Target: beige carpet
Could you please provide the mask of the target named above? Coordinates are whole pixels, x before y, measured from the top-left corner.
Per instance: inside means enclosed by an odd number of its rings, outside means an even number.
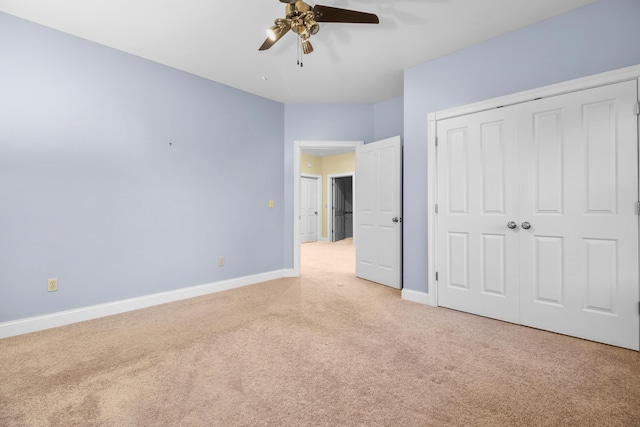
[[[443,309],[437,309],[401,300],[399,291],[354,278],[354,252],[351,242],[303,244],[303,277],[295,279],[285,279],[41,332],[0,340],[0,426],[305,426],[640,426],[640,358],[639,353]]]

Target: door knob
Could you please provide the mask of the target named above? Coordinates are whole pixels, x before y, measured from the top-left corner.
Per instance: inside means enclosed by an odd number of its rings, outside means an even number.
[[[509,221],[511,222],[508,222],[507,226],[509,229],[513,229],[517,228],[517,223],[513,221]]]
[[[392,221],[395,223],[401,222],[401,219],[397,217],[393,217],[395,218],[392,218]]]
[[[523,229],[527,230],[531,228],[531,224],[530,223],[525,221],[525,222],[522,223],[521,226]]]

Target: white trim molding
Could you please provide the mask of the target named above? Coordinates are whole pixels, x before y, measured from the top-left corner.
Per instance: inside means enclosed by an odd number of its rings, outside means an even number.
[[[293,277],[293,271],[284,269],[244,277],[153,294],[91,306],[74,309],[12,321],[0,323],[0,339],[53,328],[122,313],[186,299],[210,294],[286,277]]]
[[[415,291],[404,288],[401,293],[401,296],[403,300],[411,301],[425,305],[435,305],[430,303],[429,294],[423,292]]]
[[[437,265],[437,216],[435,212],[437,201],[437,180],[436,157],[437,153],[436,148],[437,134],[435,113],[428,114],[428,145],[427,149],[428,177],[427,201],[428,205],[427,222],[427,233],[428,231],[427,250],[428,255],[427,260],[428,277],[427,282],[428,304],[432,306],[437,306],[437,283],[436,279]]]
[[[445,110],[432,113],[434,120],[440,120],[488,110],[500,107],[504,107],[547,97],[556,96],[620,82],[625,81],[638,79],[640,76],[640,64],[584,77],[507,95]]]

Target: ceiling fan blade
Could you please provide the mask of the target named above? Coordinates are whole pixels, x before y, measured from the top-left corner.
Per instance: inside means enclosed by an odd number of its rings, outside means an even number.
[[[290,26],[287,26],[283,28],[281,32],[277,33],[275,38],[273,40],[269,37],[265,40],[263,44],[260,46],[259,51],[267,50],[271,47],[278,41],[290,30]]]
[[[370,13],[356,11],[320,5],[315,5],[313,8],[314,17],[315,21],[320,22],[351,23],[359,23],[378,24],[379,22],[377,15]]]

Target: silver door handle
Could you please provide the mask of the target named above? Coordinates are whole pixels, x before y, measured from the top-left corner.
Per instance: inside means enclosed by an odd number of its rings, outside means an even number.
[[[392,221],[395,223],[401,222],[402,221],[401,218],[395,217],[391,219],[393,220]]]
[[[531,224],[530,223],[525,221],[525,222],[522,223],[521,226],[523,229],[527,230],[531,228]]]
[[[513,221],[509,221],[511,222],[508,222],[507,227],[512,230],[517,228],[517,223]]]

